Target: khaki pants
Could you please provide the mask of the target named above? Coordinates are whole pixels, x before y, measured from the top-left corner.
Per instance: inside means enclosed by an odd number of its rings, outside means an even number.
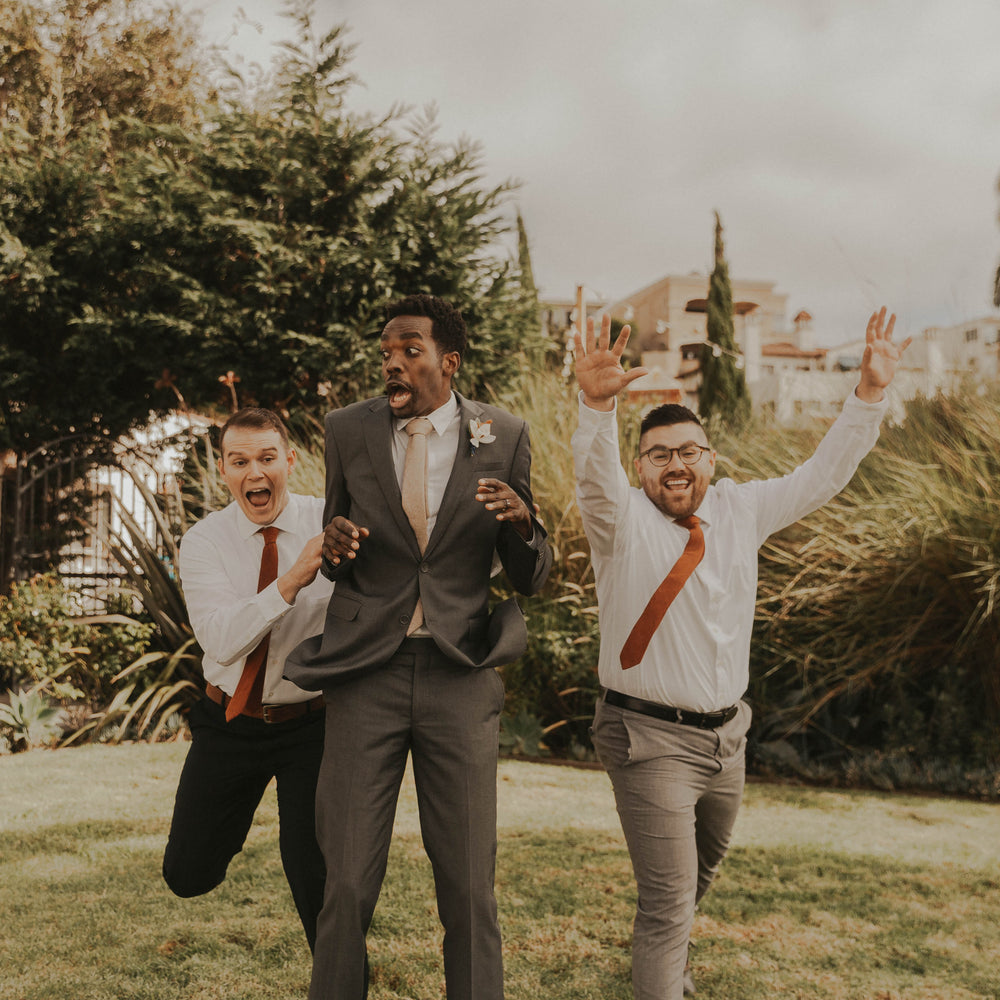
[[[660,720],[599,702],[592,732],[594,745],[613,785],[617,807],[639,891],[633,941],[633,987],[636,1000],[682,1000],[682,980],[695,908],[709,887],[726,852],[744,787],[746,734],[752,717],[749,706],[741,702],[735,718],[717,729],[701,729]]]

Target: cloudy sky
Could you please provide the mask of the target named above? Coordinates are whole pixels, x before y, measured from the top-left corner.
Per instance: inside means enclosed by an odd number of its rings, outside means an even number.
[[[803,307],[813,314],[819,342],[829,346],[861,334],[868,312],[884,302],[897,311],[905,332],[992,315],[992,280],[1000,259],[1000,4],[995,0],[616,0],[317,0],[322,25],[345,22],[356,49],[351,66],[361,82],[348,101],[353,111],[385,113],[395,102],[437,106],[442,140],[468,136],[480,142],[489,180],[519,179],[516,201],[528,228],[536,279],[545,294],[570,297],[581,282],[591,297],[621,298],[666,274],[711,270],[714,209],[721,213],[732,277],[773,281],[789,298],[789,319]],[[185,0],[186,7],[205,10],[204,34],[246,60],[267,60],[270,44],[293,35],[278,0]],[[240,8],[252,24],[237,21]]]

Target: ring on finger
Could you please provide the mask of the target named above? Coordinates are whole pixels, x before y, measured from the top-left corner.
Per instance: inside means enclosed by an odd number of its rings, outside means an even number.
[[[509,498],[505,498],[504,502],[505,504],[504,510],[508,510],[510,507],[510,502]]]

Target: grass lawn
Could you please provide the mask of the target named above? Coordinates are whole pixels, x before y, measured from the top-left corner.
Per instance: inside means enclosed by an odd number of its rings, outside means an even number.
[[[41,751],[0,758],[0,994],[1,1000],[303,1000],[308,989],[309,955],[280,870],[274,791],[269,791],[244,851],[219,889],[199,900],[174,899],[159,878],[160,860],[185,744]],[[748,787],[731,854],[695,922],[693,957],[699,1000],[772,1000],[776,997],[866,1000],[945,1000],[1000,997],[1000,806],[955,800],[752,784]],[[497,891],[504,934],[508,1000],[625,1000],[630,997],[629,948],[635,893],[609,786],[603,772],[504,760],[500,772],[500,840]],[[440,940],[429,869],[420,844],[412,786],[408,784],[401,801],[389,872],[369,940],[373,971],[371,1000],[436,1000],[444,995]]]

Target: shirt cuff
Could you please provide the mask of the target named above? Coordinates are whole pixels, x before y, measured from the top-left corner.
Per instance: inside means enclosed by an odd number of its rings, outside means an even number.
[[[275,580],[258,594],[259,608],[261,614],[269,624],[273,624],[287,613],[294,606],[287,603],[281,595]]]
[[[584,400],[584,395],[581,389],[578,393],[580,425],[584,425],[589,422],[593,426],[603,426],[617,419],[618,402],[617,397],[613,400],[613,408],[607,411],[594,409],[586,404]]]
[[[856,417],[860,423],[879,422],[888,410],[889,404],[889,395],[887,390],[883,390],[883,398],[875,403],[868,403],[859,398],[853,389],[845,401],[842,411],[847,417]]]

